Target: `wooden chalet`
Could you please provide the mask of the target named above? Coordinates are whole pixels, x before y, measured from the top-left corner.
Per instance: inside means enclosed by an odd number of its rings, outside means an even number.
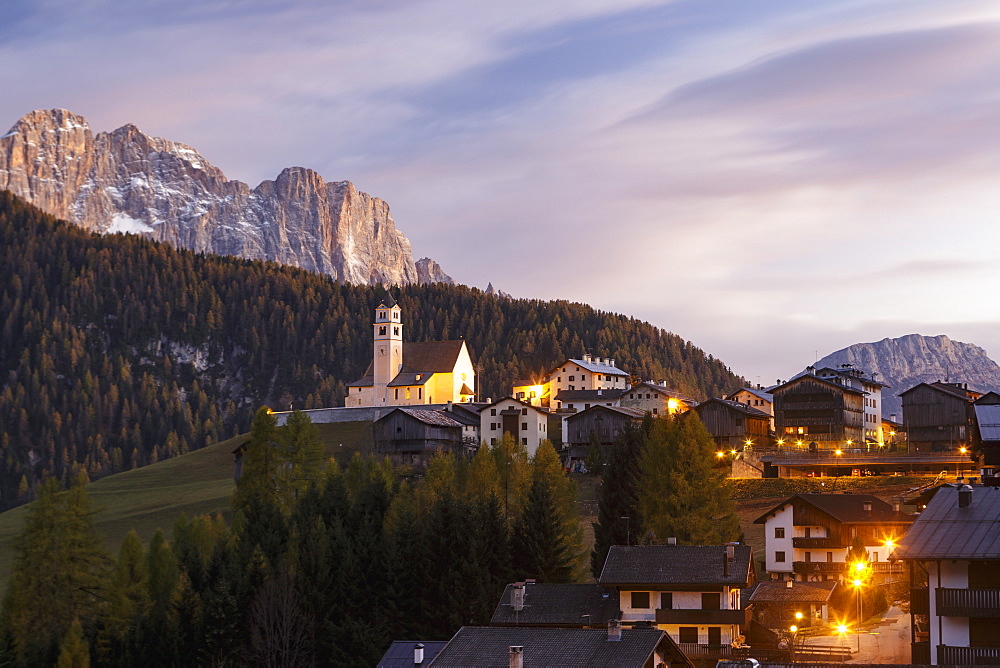
[[[968,388],[966,384],[939,382],[921,383],[901,393],[903,420],[910,452],[931,452],[952,451],[971,446],[972,426],[974,419],[973,403],[983,395]]]
[[[772,389],[776,438],[787,447],[833,450],[845,447],[848,441],[854,444],[864,444],[865,432],[865,402],[866,392],[807,373],[799,376]]]
[[[374,422],[372,426],[375,452],[380,455],[387,455],[394,464],[424,469],[431,457],[437,452],[465,453],[474,451],[474,447],[466,445],[463,441],[463,423],[444,410],[428,410],[408,408],[397,408]]]
[[[563,442],[568,448],[568,463],[584,459],[593,437],[607,454],[618,436],[631,424],[640,424],[646,415],[645,411],[633,408],[597,405],[569,416],[565,420]]]
[[[742,451],[749,441],[751,445],[762,445],[769,441],[771,415],[739,401],[712,398],[700,404],[693,409],[712,435],[717,448],[729,451],[733,450]]]

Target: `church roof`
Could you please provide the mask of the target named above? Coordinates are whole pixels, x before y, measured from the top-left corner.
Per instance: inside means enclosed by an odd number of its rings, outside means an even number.
[[[389,384],[395,386],[423,384],[432,373],[453,373],[459,357],[465,344],[465,340],[461,340],[422,342],[403,342],[403,371]],[[365,387],[373,385],[373,366],[371,362],[361,378],[349,384],[348,387]],[[424,376],[419,382],[415,378],[417,374]]]

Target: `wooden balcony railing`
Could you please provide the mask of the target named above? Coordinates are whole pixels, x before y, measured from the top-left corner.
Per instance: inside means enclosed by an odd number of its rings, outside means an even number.
[[[935,592],[936,597],[937,615],[951,617],[977,617],[1000,618],[1000,589],[969,589],[937,588]]]
[[[742,610],[712,610],[690,609],[656,609],[656,624],[702,625],[735,625],[748,626],[750,622],[750,608]]]
[[[793,572],[803,574],[837,574],[841,573],[845,570],[846,566],[843,562],[815,562],[795,561],[793,564]]]
[[[962,647],[942,645],[937,645],[937,665],[994,665],[1000,661],[1000,647]]]
[[[794,548],[842,548],[847,547],[840,538],[826,537],[792,537],[792,543]]]
[[[911,643],[911,658],[910,663],[917,665],[930,665],[931,661],[930,656],[930,643],[925,641],[923,642],[915,642]]]

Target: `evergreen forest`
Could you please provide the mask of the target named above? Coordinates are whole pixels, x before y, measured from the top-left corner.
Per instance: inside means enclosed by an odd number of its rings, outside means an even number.
[[[144,465],[247,432],[258,406],[302,409],[342,405],[346,384],[362,375],[371,357],[371,319],[385,287],[339,284],[328,277],[273,263],[201,254],[127,235],[97,235],[53,218],[6,192],[0,195],[0,510],[34,499],[42,480],[54,476],[66,487],[81,469],[91,479]],[[476,365],[479,397],[503,397],[516,380],[536,377],[564,359],[588,353],[613,358],[637,379],[665,380],[671,387],[699,399],[729,391],[743,382],[722,363],[674,334],[635,319],[571,302],[500,298],[466,286],[432,285],[391,288],[403,311],[406,339],[418,341],[465,338]]]

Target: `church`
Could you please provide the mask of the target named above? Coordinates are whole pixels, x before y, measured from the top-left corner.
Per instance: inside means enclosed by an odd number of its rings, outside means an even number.
[[[373,359],[363,377],[348,385],[348,393],[345,398],[345,407],[380,407],[473,402],[475,398],[475,373],[469,352],[464,340],[428,342],[404,342],[401,309],[391,296],[376,307],[373,328]]]

